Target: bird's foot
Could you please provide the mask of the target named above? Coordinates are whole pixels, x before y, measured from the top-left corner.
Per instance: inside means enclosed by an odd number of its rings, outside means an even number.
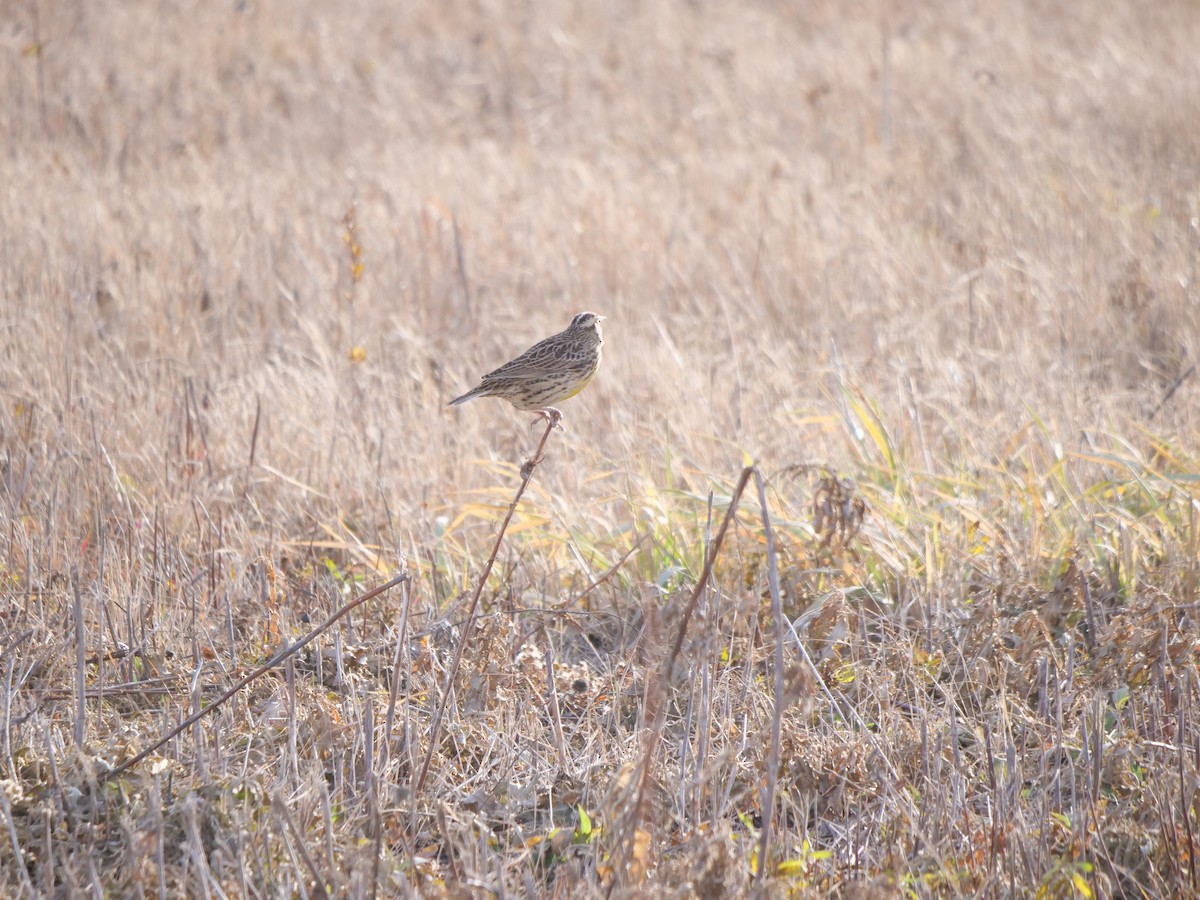
[[[535,411],[538,417],[531,424],[530,428],[544,421],[550,429],[557,428],[565,432],[565,427],[562,423],[562,415],[561,411],[553,407],[549,407]]]

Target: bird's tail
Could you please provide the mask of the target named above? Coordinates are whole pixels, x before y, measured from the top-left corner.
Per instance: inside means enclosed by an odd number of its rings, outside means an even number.
[[[479,388],[476,388],[450,401],[446,406],[456,406],[476,398],[479,394]]]

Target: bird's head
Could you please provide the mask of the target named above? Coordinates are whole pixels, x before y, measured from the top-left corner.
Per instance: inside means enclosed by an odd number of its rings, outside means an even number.
[[[569,330],[580,332],[595,330],[599,335],[599,323],[605,319],[605,317],[586,310],[576,315],[569,326]]]

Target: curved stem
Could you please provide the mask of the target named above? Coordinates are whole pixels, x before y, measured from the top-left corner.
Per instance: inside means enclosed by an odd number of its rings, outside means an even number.
[[[548,418],[548,425],[532,458],[521,467],[522,480],[501,525],[491,553],[481,573],[469,606],[461,637],[450,666],[447,671],[441,698],[431,725],[426,753],[412,792],[411,822],[415,823],[416,801],[424,786],[438,739],[446,707],[453,692],[454,681],[466,646],[473,633],[476,618],[475,613],[483,588],[493,567],[507,530],[519,502],[531,480],[535,468],[543,460],[543,451],[552,432],[558,424],[558,417],[553,416]]]
[[[343,606],[300,640],[281,650],[270,659],[237,682],[214,701],[189,717],[165,734],[157,741],[120,765],[101,773],[98,777],[101,782],[109,780],[135,766],[199,720],[221,706],[252,681],[292,656],[327,630],[350,611],[410,578],[410,573],[406,571]]]

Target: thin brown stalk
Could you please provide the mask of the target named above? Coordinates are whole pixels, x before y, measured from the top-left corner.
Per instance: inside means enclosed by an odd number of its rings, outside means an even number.
[[[402,607],[400,624],[397,631],[396,644],[393,660],[388,704],[385,716],[383,736],[380,748],[377,770],[381,776],[386,772],[391,753],[391,744],[395,710],[399,692],[400,675],[405,654],[404,650],[407,639],[409,613],[408,590]],[[382,841],[383,831],[375,821],[373,827],[375,836],[372,869],[371,894],[372,898],[377,897],[382,850]],[[379,802],[377,798],[372,807],[373,816],[378,814]],[[323,796],[323,804],[328,809],[328,793]],[[332,847],[330,846],[328,855],[332,860]],[[327,840],[332,830],[330,827],[327,831]]]
[[[467,271],[462,237],[457,216],[453,216],[452,221],[457,271],[461,287],[468,320],[474,323],[474,316],[470,286],[470,282]]]
[[[425,756],[412,792],[412,816],[415,820],[417,798],[423,789],[440,732],[445,709],[453,691],[454,681],[466,646],[472,634],[476,620],[475,613],[483,588],[492,570],[509,524],[538,464],[542,461],[544,449],[558,421],[550,420],[532,458],[523,465],[521,471],[522,479],[499,530],[491,553],[480,575],[468,609],[462,635],[451,663],[447,671],[440,701],[432,722]]]
[[[557,692],[554,670],[554,660],[553,647],[547,638],[545,654],[546,673],[548,685],[548,704],[555,742],[555,746],[561,771],[567,772],[569,766],[566,754],[562,728],[561,713]]]
[[[1176,378],[1166,391],[1160,401],[1150,413],[1149,418],[1153,419],[1171,399],[1182,384],[1196,372],[1196,364],[1193,363],[1181,374]]]
[[[706,560],[700,578],[685,607],[680,625],[665,668],[661,674],[664,679],[668,679],[681,650],[689,624],[699,599],[707,585],[712,573],[712,568],[723,544],[729,526],[733,519],[742,494],[750,478],[756,470],[753,465],[742,470],[730,501],[730,506],[726,513]]]
[[[403,667],[407,655],[405,651],[408,638],[408,626],[410,607],[407,588],[405,594],[405,601],[402,605],[400,622],[397,630],[396,645],[393,659],[391,683],[389,689],[389,699],[385,717],[384,730],[385,739],[381,743],[380,751],[379,772],[384,771],[390,759],[392,750],[391,741],[396,705],[399,697],[400,673],[406,671]]]
[[[375,732],[375,711],[373,699],[369,694],[365,699],[361,725],[363,737],[363,746],[364,792],[368,818],[368,833],[373,839],[374,858],[372,864],[372,873],[377,876],[380,856],[382,848],[380,810],[376,769]],[[377,882],[372,883],[372,897],[376,894]]]
[[[33,49],[36,56],[36,68],[37,102],[41,127],[44,135],[49,135],[46,101],[45,68],[44,62],[45,54],[41,26],[40,6],[37,0],[31,0],[30,5],[33,22]]]
[[[150,801],[147,806],[147,811],[154,833],[154,858],[160,897],[166,897],[165,833],[161,784],[161,775],[155,773],[150,782]]]
[[[167,732],[157,741],[120,765],[100,774],[100,781],[106,781],[134,767],[202,718],[220,707],[251,682],[294,655],[326,631],[347,614],[373,598],[410,579],[410,573],[406,571],[343,606],[303,638],[280,651],[269,660],[241,679],[210,704],[201,709]]]
[[[656,690],[647,689],[647,706],[644,718],[651,723],[646,734],[636,797],[632,812],[623,830],[620,847],[613,857],[620,863],[615,871],[621,872],[628,860],[636,834],[644,815],[646,797],[656,748],[659,744],[664,723],[662,699],[670,682],[671,674],[682,647],[691,618],[712,574],[712,568],[719,554],[729,527],[735,516],[743,492],[756,467],[748,466],[743,469],[731,497],[730,503],[717,534],[707,554],[700,577],[685,606],[676,636],[669,653],[655,680]],[[610,890],[616,883],[615,879],[610,885]]]
[[[4,791],[0,791],[0,811],[4,815],[6,829],[11,843],[15,861],[15,870],[20,874],[22,885],[32,898],[40,895],[35,888],[30,878],[20,839],[15,826],[10,802]]]
[[[710,591],[706,590],[703,596],[705,604],[700,613],[707,619],[709,625],[704,641],[703,665],[701,672],[700,698],[696,744],[694,751],[694,771],[691,787],[691,813],[693,822],[700,822],[700,803],[704,764],[708,751],[712,695],[712,668],[711,664],[714,640],[719,622],[719,610],[711,609]],[[705,526],[703,534],[704,556],[708,556],[712,541],[713,493],[710,489],[707,497]]]
[[[255,414],[250,443],[248,462],[248,466],[252,468],[254,465],[260,424],[261,410],[261,397],[256,397]]]
[[[285,679],[287,699],[287,749],[289,766],[291,771],[291,779],[294,785],[298,786],[300,778],[300,769],[298,756],[296,684],[294,659],[290,658],[286,661],[285,670]]]
[[[73,610],[76,650],[76,713],[74,725],[74,736],[77,747],[83,748],[86,730],[86,636],[78,569],[73,567],[71,573],[74,606]]]
[[[647,533],[635,540],[617,562],[604,572],[594,578],[587,587],[577,594],[555,607],[559,610],[573,608],[579,605],[581,601],[598,588],[610,580],[623,566],[630,556],[644,544],[650,535]]]
[[[768,579],[772,602],[772,614],[774,622],[774,703],[770,749],[768,754],[766,787],[762,810],[762,825],[757,863],[756,878],[761,879],[766,871],[769,843],[774,811],[782,735],[782,717],[784,702],[784,662],[783,658],[784,636],[782,604],[775,542],[766,497],[764,480],[756,468],[754,473],[766,540]]]
[[[1191,670],[1184,670],[1184,685],[1178,718],[1178,737],[1179,751],[1177,756],[1179,780],[1181,795],[1181,807],[1182,817],[1185,824],[1187,843],[1188,870],[1191,888],[1194,895],[1197,888],[1195,849],[1195,837],[1193,832],[1191,808],[1183,786],[1188,783],[1185,764],[1187,732],[1185,719],[1191,693]]]
[[[285,827],[292,834],[298,854],[313,880],[317,896],[324,898],[329,896],[327,887],[330,883],[318,868],[316,863],[308,849],[303,833],[299,830],[289,810],[281,790],[277,790],[273,798],[273,802],[277,814],[282,816]]]
[[[200,750],[204,745],[203,736],[203,728],[199,715],[196,715],[193,727],[193,741],[197,749],[196,756],[196,774],[199,782],[204,783],[209,779],[205,759],[205,753]],[[198,713],[201,708],[201,692],[200,677],[203,670],[201,665],[197,665],[190,687],[191,708]]]
[[[200,888],[199,895],[207,899],[213,896],[213,880],[202,838],[198,806],[199,802],[197,793],[188,793],[183,800],[183,822],[186,839],[182,845],[185,854],[190,857],[196,873],[192,878],[191,883],[194,891],[197,884]]]

